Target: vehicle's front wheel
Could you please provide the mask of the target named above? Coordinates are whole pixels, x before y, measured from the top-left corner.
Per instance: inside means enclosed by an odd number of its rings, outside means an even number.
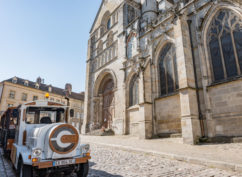
[[[80,177],[87,177],[89,170],[89,162],[87,162],[83,164],[80,164],[80,167],[78,173],[77,171],[77,176]]]
[[[19,177],[33,177],[33,173],[32,166],[28,165],[25,165],[21,162],[20,166],[20,170]]]

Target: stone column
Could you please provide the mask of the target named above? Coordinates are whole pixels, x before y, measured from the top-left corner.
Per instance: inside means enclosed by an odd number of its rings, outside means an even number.
[[[82,134],[86,134],[89,130],[88,131],[88,127],[90,120],[90,115],[91,95],[91,66],[92,62],[90,58],[91,57],[90,50],[91,41],[89,39],[88,44],[88,51],[87,58],[89,58],[86,63],[86,85],[85,92],[84,109],[84,118],[81,131]]]
[[[181,114],[181,120],[182,132],[183,142],[187,144],[195,144],[197,140],[201,135],[200,123],[199,119],[198,106],[195,87],[195,83],[193,65],[190,42],[188,25],[185,19],[177,19],[176,23],[174,26],[174,33],[176,50],[177,62],[178,71],[179,87],[180,96]]]
[[[147,80],[150,80],[150,75],[150,71],[148,66],[148,70],[146,73],[149,73],[149,74],[145,74],[145,73],[145,71],[142,71],[140,72],[139,87],[139,110],[140,119],[139,124],[139,137],[142,139],[147,139],[152,138],[152,106],[151,102],[148,102],[150,99],[148,95],[150,95],[151,91],[150,82]]]

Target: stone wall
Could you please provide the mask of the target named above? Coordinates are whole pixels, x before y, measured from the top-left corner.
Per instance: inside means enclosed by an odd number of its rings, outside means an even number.
[[[139,107],[137,106],[138,107],[129,108],[128,112],[127,110],[128,115],[128,119],[127,117],[128,121],[127,120],[128,127],[128,134],[136,136],[139,136],[139,125],[140,117],[139,112],[140,114],[139,109]],[[142,116],[143,118],[143,115]]]
[[[208,94],[210,99],[211,107],[212,121],[208,120],[208,128],[209,126],[208,132],[209,136],[242,136],[242,80],[236,80],[238,81],[234,81],[226,83],[216,85],[208,87]]]
[[[180,101],[179,94],[177,94],[175,95],[157,99],[155,102],[155,108],[156,112],[155,112],[157,127],[156,126],[157,134],[172,133],[181,133],[181,120]]]

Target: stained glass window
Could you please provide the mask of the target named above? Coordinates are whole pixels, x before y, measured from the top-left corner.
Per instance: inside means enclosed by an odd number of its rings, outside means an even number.
[[[242,67],[242,19],[237,15],[231,11],[226,9],[218,11],[213,19],[209,28],[208,39],[208,45],[210,54],[213,73],[214,81],[219,81],[236,76],[241,75]]]
[[[128,24],[132,22],[136,17],[135,9],[131,6],[128,5],[127,8],[128,9],[127,12],[128,10],[127,17],[128,17],[127,20]]]
[[[161,51],[159,57],[159,66],[160,84],[160,92],[161,96],[169,94],[175,92],[178,88],[178,81],[176,56],[175,47],[173,44],[169,43],[165,45]]]
[[[107,22],[107,29],[108,31],[111,27],[111,19],[109,17],[109,20]]]

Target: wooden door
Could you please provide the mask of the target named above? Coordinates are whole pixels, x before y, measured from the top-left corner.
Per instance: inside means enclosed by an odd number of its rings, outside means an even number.
[[[102,121],[104,129],[105,128],[112,128],[112,122],[114,114],[114,98],[113,87],[114,85],[112,80],[110,80],[104,85],[103,94],[103,117]]]

